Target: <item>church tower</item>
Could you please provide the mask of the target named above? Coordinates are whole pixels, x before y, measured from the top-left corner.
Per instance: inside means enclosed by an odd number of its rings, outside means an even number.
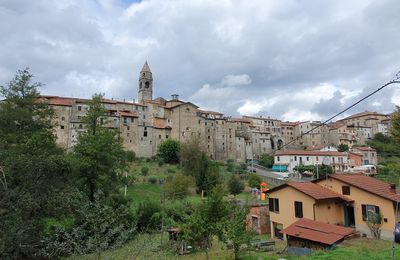
[[[152,74],[148,65],[147,60],[140,72],[139,82],[138,101],[140,102],[147,101],[151,101],[152,99],[153,85],[153,81]]]

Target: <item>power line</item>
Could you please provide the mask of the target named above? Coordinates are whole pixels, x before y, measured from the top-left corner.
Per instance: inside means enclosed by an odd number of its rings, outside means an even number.
[[[298,140],[304,136],[309,134],[313,131],[329,122],[336,117],[340,115],[349,110],[363,101],[373,95],[380,91],[391,84],[400,83],[400,71],[398,71],[392,79],[392,80],[388,82],[369,94],[351,105],[346,108],[328,119],[314,127],[308,131],[302,134],[296,138],[285,144],[280,149],[284,148]]]

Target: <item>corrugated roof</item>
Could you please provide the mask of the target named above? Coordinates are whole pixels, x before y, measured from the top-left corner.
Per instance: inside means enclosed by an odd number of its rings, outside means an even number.
[[[345,238],[353,233],[353,229],[336,225],[328,224],[304,218],[302,218],[283,230],[281,232],[287,235],[312,241],[322,243],[327,245],[331,245]]]
[[[287,183],[282,185],[271,189],[266,192],[267,193],[271,193],[284,187],[289,186],[315,199],[315,200],[334,199],[340,199],[349,202],[350,202],[354,201],[342,195],[324,187],[320,185],[310,182],[289,182]]]
[[[276,153],[276,155],[307,155],[324,156],[347,156],[347,154],[343,152],[331,151],[316,151],[298,150],[289,150],[285,151],[281,151]]]
[[[379,180],[372,177],[367,176],[363,174],[356,174],[354,173],[350,174],[340,173],[332,174],[328,177],[338,180],[356,187],[366,191],[387,199],[396,202],[400,201],[400,194],[396,194],[391,188],[390,184],[384,182]]]

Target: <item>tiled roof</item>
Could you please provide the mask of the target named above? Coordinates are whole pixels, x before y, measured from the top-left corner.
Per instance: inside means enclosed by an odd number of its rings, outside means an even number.
[[[396,194],[391,188],[390,184],[384,182],[379,180],[372,177],[367,176],[363,174],[356,174],[354,173],[350,174],[339,173],[335,174],[332,174],[328,177],[338,180],[356,187],[366,191],[387,199],[395,202],[400,201],[400,194]]]
[[[289,186],[315,199],[315,200],[332,199],[340,199],[349,202],[350,202],[354,201],[344,196],[329,189],[325,188],[320,185],[310,182],[289,182],[287,183],[282,185],[271,189],[266,192],[270,193],[279,189]]]
[[[120,113],[119,111],[120,116],[127,117],[138,117],[138,114],[134,112],[121,111]]]
[[[339,120],[337,121],[342,121],[354,118],[365,116],[371,115],[382,116],[387,116],[387,115],[376,112],[375,112],[363,111],[365,112],[361,112],[347,117]]]
[[[276,155],[302,155],[327,156],[347,156],[347,154],[342,152],[332,151],[315,151],[297,150],[289,150],[285,151],[281,151],[276,153]]]
[[[281,232],[287,235],[312,241],[322,243],[327,245],[331,245],[345,238],[353,233],[353,229],[336,225],[324,223],[304,218],[302,218],[283,230]]]
[[[198,109],[197,110],[198,112],[206,114],[221,115],[223,115],[223,113],[213,111],[209,111]]]
[[[42,102],[44,102],[50,105],[59,106],[71,106],[76,103],[76,99],[72,98],[66,98],[55,96],[39,96],[39,100]]]
[[[353,147],[353,149],[356,149],[362,151],[376,151],[376,149],[369,147]]]
[[[291,122],[285,121],[287,122],[281,122],[281,126],[295,126],[301,123],[299,122]]]

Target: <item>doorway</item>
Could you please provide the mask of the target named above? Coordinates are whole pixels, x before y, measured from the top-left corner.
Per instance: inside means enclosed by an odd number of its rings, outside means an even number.
[[[355,223],[354,208],[353,206],[345,206],[344,209],[344,215],[345,225],[347,227],[355,227]]]

